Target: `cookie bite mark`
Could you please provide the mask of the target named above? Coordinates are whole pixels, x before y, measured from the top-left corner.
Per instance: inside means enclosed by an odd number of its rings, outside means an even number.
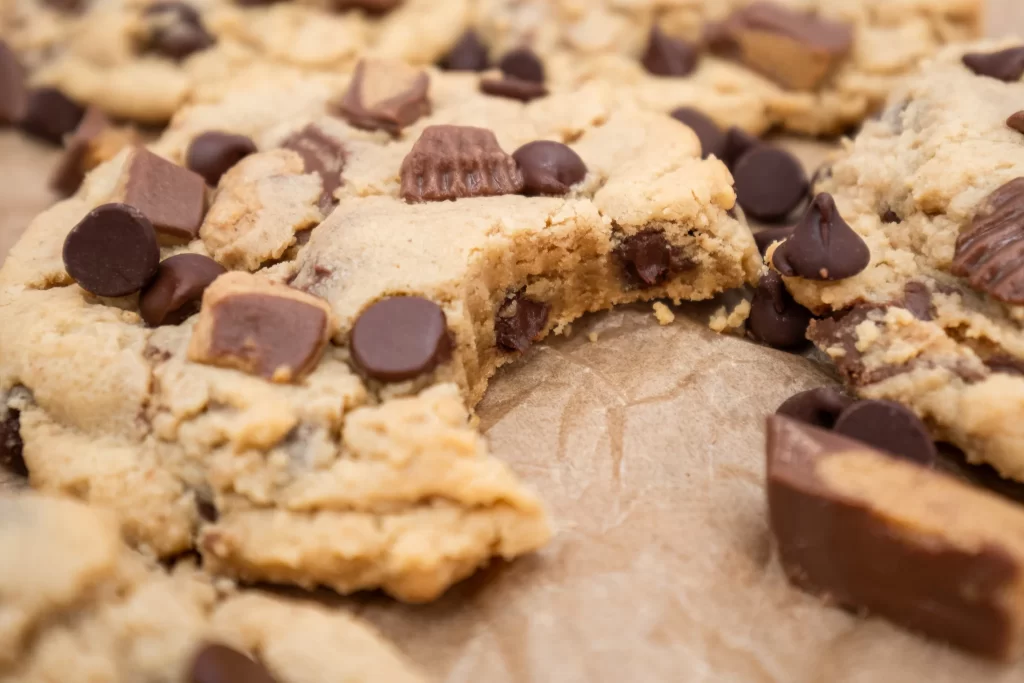
[[[502,150],[493,132],[487,129],[464,126],[437,125],[427,127],[403,161],[401,168],[401,195],[407,202],[444,201],[475,197],[495,196],[520,192],[524,186],[523,176],[514,159]]]
[[[430,82],[426,72],[415,69],[400,62],[387,62],[379,60],[363,60],[357,65],[347,92],[335,106],[339,114],[354,127],[369,130],[383,130],[396,137],[407,127],[432,111],[428,93]]]
[[[188,357],[195,362],[237,369],[279,383],[297,382],[315,368],[327,345],[333,326],[331,310],[322,300],[286,286],[277,285],[245,273],[232,273],[220,277],[206,289],[202,301],[202,308],[189,345]]]

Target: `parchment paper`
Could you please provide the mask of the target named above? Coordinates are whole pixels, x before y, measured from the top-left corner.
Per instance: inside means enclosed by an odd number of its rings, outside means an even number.
[[[708,305],[677,308],[675,323],[659,327],[648,306],[628,307],[586,318],[573,326],[572,334],[543,343],[497,377],[477,411],[494,451],[541,492],[559,529],[554,542],[536,556],[487,568],[432,605],[408,607],[376,595],[342,599],[322,591],[312,598],[353,609],[373,621],[436,680],[457,683],[552,681],[563,683],[679,682],[794,683],[946,683],[1024,681],[1024,665],[1003,667],[982,662],[896,629],[883,621],[852,616],[788,587],[774,554],[765,516],[763,418],[794,392],[835,382],[827,368],[806,357],[781,353],[707,330]],[[42,186],[56,153],[8,134],[0,135],[0,158],[4,171],[0,192],[0,255],[51,197]],[[1024,8],[1009,0],[994,7],[992,26],[1024,32]],[[814,169],[827,147],[800,141],[791,144]]]

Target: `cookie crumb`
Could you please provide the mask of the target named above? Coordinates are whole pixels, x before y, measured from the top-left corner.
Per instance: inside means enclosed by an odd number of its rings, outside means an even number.
[[[751,309],[751,305],[749,301],[743,299],[730,313],[724,305],[718,309],[713,313],[709,322],[709,328],[715,332],[728,334],[737,333],[743,326],[750,314]]]
[[[653,308],[654,314],[660,325],[665,326],[669,325],[675,320],[675,316],[668,306],[661,301],[653,303]]]

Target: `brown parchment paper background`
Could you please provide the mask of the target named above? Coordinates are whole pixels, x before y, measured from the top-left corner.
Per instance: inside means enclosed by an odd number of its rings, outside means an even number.
[[[1005,668],[973,659],[903,632],[878,619],[862,619],[828,607],[788,586],[775,558],[765,519],[763,419],[793,392],[834,382],[827,367],[707,330],[708,306],[677,307],[675,323],[659,327],[647,306],[633,306],[589,317],[575,324],[571,334],[540,345],[496,378],[477,412],[495,453],[540,491],[549,506],[559,533],[544,551],[511,564],[495,563],[432,605],[409,607],[375,595],[344,599],[321,592],[314,598],[353,609],[372,621],[436,680],[457,683],[563,682],[910,683],[1024,682],[1024,664]],[[7,132],[0,137],[0,255],[4,254],[30,219],[54,199],[43,187],[56,153]],[[992,33],[1024,33],[1024,7],[1016,0],[992,1]],[[786,141],[814,169],[829,147],[802,141]]]

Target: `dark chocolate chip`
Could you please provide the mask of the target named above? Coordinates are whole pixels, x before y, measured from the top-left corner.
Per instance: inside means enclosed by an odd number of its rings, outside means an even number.
[[[620,263],[623,269],[624,280],[628,285],[641,288],[648,288],[662,283],[671,273],[692,267],[692,263],[680,254],[678,249],[669,243],[662,230],[648,229],[630,236],[622,238],[614,248],[613,253]]]
[[[548,89],[542,84],[506,76],[502,78],[486,78],[481,80],[480,85],[481,92],[491,95],[528,102],[548,95]]]
[[[583,180],[587,172],[586,166],[578,154],[569,147],[561,143],[545,140],[541,140],[525,144],[512,154],[522,174],[524,182],[523,193],[527,195],[565,195],[571,186]]]
[[[488,50],[474,30],[470,29],[465,32],[447,54],[440,60],[440,67],[445,70],[452,71],[461,71],[480,72],[486,70],[489,66]]]
[[[792,236],[796,226],[787,226],[789,227],[771,228],[766,228],[761,230],[754,234],[754,239],[762,256],[766,256],[768,250],[773,243],[784,241]]]
[[[353,360],[362,373],[371,378],[386,382],[397,382],[411,379],[431,371],[449,356],[451,348],[444,311],[434,302],[417,296],[397,296],[381,300],[367,308],[358,318],[352,328],[350,346]]]
[[[219,512],[214,502],[204,497],[197,496],[196,503],[197,511],[201,519],[209,523],[216,523],[219,518]]]
[[[763,221],[776,221],[788,217],[806,198],[809,184],[806,174],[799,160],[786,150],[765,145],[761,145],[749,150],[736,161],[732,169],[738,202],[748,215]]]
[[[54,88],[44,87],[31,90],[28,94],[24,112],[19,124],[26,133],[55,144],[60,144],[65,136],[77,128],[85,113],[85,109]]]
[[[671,37],[666,34],[657,26],[653,26],[650,32],[647,47],[641,60],[643,65],[648,72],[654,75],[676,77],[686,76],[693,72],[697,65],[699,57],[697,48],[684,40]]]
[[[812,317],[811,312],[795,301],[786,289],[780,276],[771,270],[761,277],[753,297],[748,324],[748,331],[752,338],[776,349],[789,350],[806,346],[807,342],[806,333]]]
[[[209,257],[197,254],[178,254],[167,259],[160,263],[156,276],[142,291],[139,302],[140,313],[144,321],[151,327],[179,324],[199,310],[203,292],[217,277],[226,272],[225,268]]]
[[[5,416],[0,422],[0,467],[10,473],[23,477],[28,476],[28,470],[23,457],[23,442],[20,433],[20,411],[7,406]]]
[[[999,355],[988,358],[984,361],[986,366],[994,373],[1024,376],[1024,360],[1005,355]]]
[[[884,212],[881,217],[882,222],[888,224],[898,224],[902,223],[902,219],[893,211],[890,209]]]
[[[928,321],[932,320],[931,310],[932,306],[931,292],[925,284],[920,282],[910,282],[905,285],[903,306],[913,314],[918,319],[924,321]]]
[[[763,144],[761,140],[757,137],[736,126],[732,126],[726,131],[723,152],[723,161],[731,170],[739,159],[744,156],[747,152]]]
[[[539,339],[547,323],[550,308],[546,303],[535,301],[519,294],[505,301],[495,317],[495,333],[497,345],[505,351],[514,352],[526,352],[533,342]]]
[[[222,175],[245,157],[257,151],[255,143],[247,136],[217,131],[208,131],[194,138],[189,146],[186,156],[186,167],[202,176],[208,185],[216,187]]]
[[[209,644],[202,647],[193,661],[187,683],[276,683],[275,679],[263,666],[236,650],[227,646],[218,644]]]
[[[90,212],[69,232],[63,246],[63,261],[68,274],[84,289],[99,296],[116,297],[137,292],[149,282],[157,272],[160,254],[155,231],[150,221],[135,207],[126,204],[110,203],[98,207]]]
[[[773,265],[785,276],[817,280],[833,281],[851,277],[863,271],[870,261],[870,251],[866,243],[842,218],[831,195],[822,192],[816,197],[795,229],[793,236],[774,252]]]
[[[1007,126],[1016,131],[1024,133],[1024,109],[1011,115],[1006,122]]]
[[[140,210],[151,222],[163,244],[184,244],[196,238],[202,224],[206,206],[206,188],[204,179],[198,174],[171,162],[143,148],[136,148],[128,168],[128,178],[124,193],[124,202]]]
[[[692,129],[697,136],[701,144],[703,159],[713,155],[722,160],[725,147],[725,134],[712,119],[700,111],[691,107],[679,107],[672,112],[671,116]]]
[[[841,414],[857,401],[831,387],[822,387],[798,393],[781,404],[775,414],[788,416],[801,422],[826,429],[832,429]]]
[[[194,53],[207,49],[217,41],[205,28],[199,12],[187,3],[171,0],[152,4],[143,13],[150,24],[150,32],[146,46],[148,50],[177,61],[182,60]]]
[[[431,112],[431,104],[428,94],[430,81],[426,72],[406,65],[376,60],[361,60],[357,66],[348,89],[337,106],[338,112],[351,126],[366,130],[383,130],[394,136],[399,136],[400,131]]]
[[[935,445],[925,425],[912,411],[897,403],[890,401],[865,400],[856,403],[842,412],[834,427],[834,431],[892,454],[921,464],[932,465],[938,456]]]
[[[360,9],[372,15],[383,15],[399,6],[404,0],[333,0],[333,5],[334,9],[341,11],[352,9]]]
[[[67,138],[65,149],[52,174],[49,183],[50,187],[63,196],[69,196],[75,193],[81,185],[88,169],[87,162],[93,144],[110,126],[109,120],[102,111],[95,107],[89,107],[79,125],[72,135]]]
[[[968,53],[963,56],[963,64],[977,75],[990,77],[1007,82],[1014,82],[1019,80],[1024,73],[1024,47],[1017,47],[991,53]]]
[[[972,220],[970,228],[962,231],[957,239],[951,271],[954,275],[967,278],[970,285],[1000,301],[1016,304],[1024,303],[1024,176],[1008,182],[993,192],[983,203]]]
[[[28,93],[25,82],[25,72],[18,58],[5,42],[0,39],[0,124],[11,124],[18,123],[23,118],[27,105]]]
[[[299,154],[303,161],[306,173],[316,173],[321,177],[322,183],[321,208],[327,210],[336,203],[334,193],[343,183],[342,175],[347,161],[347,151],[342,143],[326,133],[314,124],[310,124],[283,141],[281,147],[289,149]]]
[[[473,197],[493,196],[520,193],[523,188],[523,177],[514,159],[502,150],[493,132],[486,129],[463,126],[440,125],[427,127],[403,161],[401,168],[401,195],[407,202],[442,201]]]
[[[498,67],[505,76],[533,83],[543,83],[545,79],[545,72],[543,64],[539,57],[529,48],[519,48],[506,53],[498,63]]]

